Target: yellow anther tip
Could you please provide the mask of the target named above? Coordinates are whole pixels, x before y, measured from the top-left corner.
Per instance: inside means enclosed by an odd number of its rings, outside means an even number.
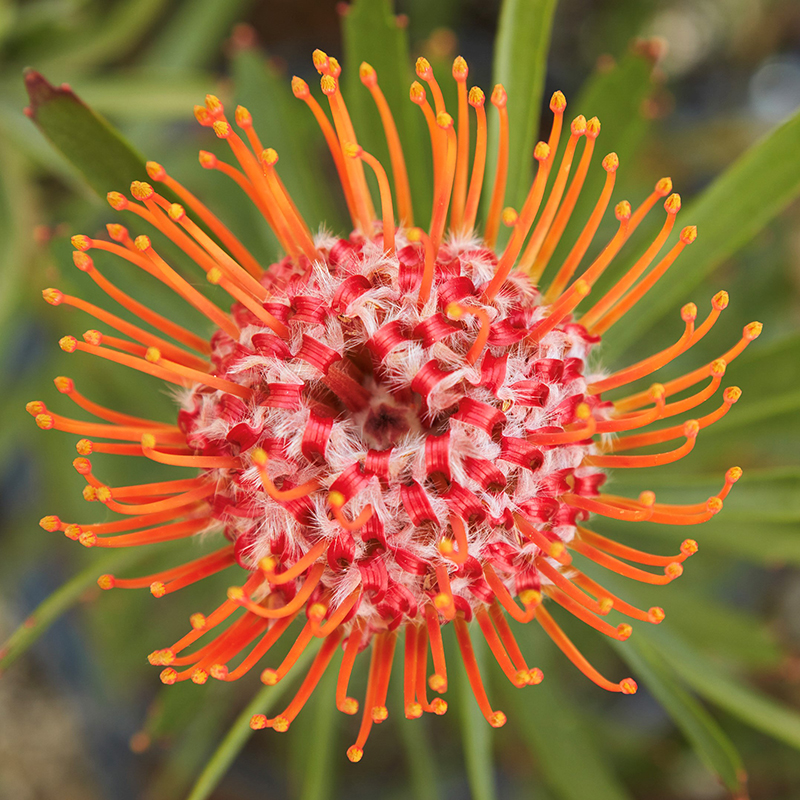
[[[45,404],[41,401],[29,401],[26,405],[26,411],[34,417],[42,414],[46,413],[47,409]]]
[[[315,67],[319,72],[323,72],[327,70],[329,65],[329,58],[327,54],[320,49],[315,49],[312,54],[312,60]]]
[[[474,86],[469,91],[468,99],[470,104],[474,107],[482,107],[485,102],[485,94],[481,88]]]
[[[686,438],[696,438],[698,434],[700,429],[699,422],[696,420],[690,420],[685,422],[683,426],[683,433]]]
[[[695,540],[691,539],[687,539],[682,542],[680,549],[682,554],[689,557],[695,554],[699,550],[698,544]]]
[[[517,222],[519,218],[518,212],[513,207],[505,207],[501,213],[501,219],[503,224],[507,227],[513,227]]]
[[[249,723],[252,730],[261,730],[266,728],[268,724],[266,715],[261,714],[257,714],[252,716]]]
[[[550,110],[555,113],[563,113],[566,107],[567,103],[565,95],[559,90],[552,95],[550,102]]]
[[[360,158],[363,152],[362,148],[358,145],[354,143],[350,142],[343,145],[343,151],[345,155],[349,158]]]
[[[77,348],[78,343],[76,338],[72,336],[64,336],[59,341],[59,345],[62,350],[69,353],[75,352]]]
[[[673,185],[672,179],[669,177],[663,177],[656,183],[655,188],[655,192],[661,196],[666,197],[672,191]]]
[[[501,711],[496,711],[490,716],[489,721],[490,725],[494,728],[499,728],[504,726],[507,722],[507,718],[505,714]]]
[[[198,685],[202,685],[206,683],[209,677],[209,673],[205,670],[201,669],[197,669],[192,673],[191,678],[192,682]]]
[[[345,496],[341,492],[333,490],[329,493],[328,498],[330,505],[335,508],[341,508],[345,504],[346,500]]]
[[[737,402],[741,397],[742,392],[740,388],[735,386],[731,386],[733,387],[729,387],[724,391],[723,396],[724,401],[729,404],[733,404]]]
[[[596,116],[587,121],[586,126],[586,136],[589,138],[596,139],[599,135],[601,128],[601,124],[598,118]]]
[[[126,197],[119,192],[113,191],[107,193],[107,201],[111,207],[117,210],[123,210],[128,207],[128,201]]]
[[[631,678],[626,678],[621,681],[619,685],[620,689],[623,694],[632,695],[637,693],[638,687],[637,683]]]
[[[132,181],[130,188],[131,195],[136,199],[142,201],[149,200],[154,196],[155,192],[153,188],[149,183],[141,181]]]
[[[685,244],[691,244],[696,240],[697,236],[697,226],[687,226],[682,229],[680,236],[681,241]]]
[[[328,609],[323,603],[314,603],[308,607],[307,615],[310,620],[317,622],[321,622],[326,616]]]
[[[507,94],[502,84],[497,84],[493,89],[491,97],[491,103],[498,108],[504,108],[507,103]]]
[[[648,620],[653,624],[660,624],[664,620],[665,616],[664,610],[660,607],[651,607],[648,611]]]
[[[142,234],[137,236],[134,241],[134,244],[137,249],[143,252],[145,252],[152,247],[151,239],[146,235]]]
[[[454,60],[452,68],[452,76],[456,81],[463,82],[467,79],[469,70],[468,69],[468,65],[465,59],[461,56],[457,56]]]
[[[371,716],[374,723],[379,724],[386,720],[388,717],[388,709],[384,706],[376,706],[371,709]]]
[[[433,673],[428,680],[428,684],[432,691],[439,693],[443,693],[447,688],[447,681],[443,676],[437,673]]]
[[[740,467],[736,466],[730,468],[726,473],[726,480],[732,483],[736,482],[742,477],[743,471]]]
[[[198,154],[198,159],[201,166],[205,169],[214,169],[217,165],[218,161],[216,156],[208,151],[200,150]]]
[[[615,206],[615,215],[618,220],[622,222],[630,219],[632,213],[631,204],[627,201],[622,201]]]
[[[51,287],[42,291],[42,297],[48,304],[56,306],[60,305],[63,302],[64,296],[61,291]]]
[[[462,306],[456,302],[451,302],[446,306],[445,310],[445,314],[449,317],[453,319],[460,319],[463,315],[464,311]]]
[[[664,208],[668,214],[677,214],[681,207],[681,196],[677,193],[671,193],[664,203]]]
[[[714,308],[719,310],[723,310],[728,307],[729,301],[729,296],[727,291],[722,290],[716,294],[712,300],[712,304]]]
[[[432,69],[428,60],[423,57],[419,57],[416,62],[415,69],[417,76],[423,79],[429,79],[432,75]]]
[[[763,329],[763,324],[756,321],[745,326],[743,333],[745,338],[751,341],[759,337]]]
[[[57,376],[53,381],[56,389],[61,393],[71,393],[74,389],[74,382],[70,378],[62,376]]]
[[[528,685],[537,685],[541,683],[544,676],[542,670],[538,668],[533,668],[528,671]]]
[[[613,599],[606,597],[599,600],[598,604],[601,614],[605,615],[609,613],[612,609],[614,604]]]
[[[91,531],[84,531],[78,538],[78,542],[85,547],[90,548],[95,546],[97,542],[97,536]]]
[[[272,728],[277,732],[282,733],[287,732],[290,726],[290,720],[284,716],[280,715],[273,720]]]
[[[421,105],[425,102],[426,96],[425,88],[417,81],[413,81],[409,90],[410,99],[415,103]]]
[[[261,156],[261,162],[269,166],[274,166],[278,162],[279,158],[277,151],[273,148],[267,148],[262,151]]]
[[[354,745],[347,749],[347,757],[352,763],[356,763],[360,761],[363,757],[363,750],[359,747]]]
[[[204,614],[197,612],[193,614],[189,617],[190,626],[195,630],[202,630],[206,626],[207,620]]]
[[[673,562],[665,568],[665,575],[669,578],[673,580],[679,577],[683,574],[683,566],[678,562]]]
[[[350,715],[354,715],[358,712],[359,704],[357,700],[351,697],[346,697],[342,703],[338,707],[341,712]]]
[[[232,133],[232,129],[229,123],[219,120],[214,122],[212,127],[216,136],[219,138],[226,138],[230,137]]]
[[[267,685],[276,685],[278,682],[278,673],[273,669],[269,668],[262,671],[260,678],[261,682]]]
[[[423,712],[421,704],[417,702],[406,704],[404,711],[405,711],[405,717],[408,719],[417,719],[421,717]]]
[[[163,597],[166,593],[166,587],[164,583],[160,581],[155,581],[151,583],[149,588],[152,595],[157,598]]]
[[[439,697],[432,699],[431,706],[433,711],[436,715],[441,716],[447,712],[448,706],[447,702],[443,699]]]
[[[244,599],[245,595],[243,588],[239,586],[233,586],[229,587],[226,594],[228,599],[238,603]]]
[[[143,434],[140,441],[143,449],[151,449],[155,448],[156,442],[156,437],[152,434]]]
[[[165,668],[160,674],[160,679],[164,684],[168,685],[172,685],[176,682],[177,678],[177,673],[175,669],[171,668]]]
[[[101,332],[95,329],[91,329],[84,332],[82,337],[86,343],[95,346],[100,346],[103,341],[103,336]]]
[[[295,96],[300,99],[304,99],[310,95],[309,87],[306,81],[294,75],[291,82],[292,91]]]
[[[716,359],[710,366],[709,372],[712,377],[721,377],[725,374],[727,367],[727,363],[722,359]]]
[[[587,127],[587,123],[586,119],[583,115],[579,115],[572,121],[571,126],[571,133],[576,136],[580,136],[585,135]]]
[[[180,221],[184,219],[186,215],[185,208],[181,205],[177,203],[170,204],[167,214],[174,221]]]
[[[115,579],[113,575],[109,574],[103,574],[97,578],[97,584],[99,588],[105,591],[109,590],[114,588],[115,583]]]
[[[70,240],[73,247],[80,251],[84,251],[89,250],[92,246],[92,242],[91,238],[85,235],[77,234],[79,235],[73,235]]]
[[[452,128],[454,123],[452,116],[445,112],[440,112],[436,117],[436,122],[438,126],[442,129],[446,130]]]
[[[266,451],[261,448],[254,448],[251,453],[251,460],[254,465],[258,467],[262,467],[266,465],[268,458]]]
[[[523,605],[527,607],[538,605],[542,602],[542,596],[539,591],[532,589],[528,589],[520,592],[518,596]]]
[[[602,162],[602,166],[606,172],[614,172],[618,169],[619,165],[619,158],[617,154],[612,152],[605,156]]]
[[[377,83],[377,74],[374,68],[367,62],[362,62],[359,68],[359,77],[363,84],[368,87],[374,87]]]
[[[323,75],[320,80],[320,86],[323,93],[329,96],[335,93],[336,89],[336,80],[330,75]]]
[[[684,322],[694,320],[697,318],[698,310],[696,304],[692,303],[688,303],[681,308],[681,316]]]
[[[73,466],[78,473],[84,475],[89,475],[92,471],[92,467],[91,463],[89,459],[84,457],[77,457],[72,461]]]
[[[163,181],[166,176],[166,172],[163,166],[157,162],[153,161],[148,161],[146,164],[146,171],[151,180],[159,181]]]
[[[550,146],[545,142],[541,141],[536,144],[533,152],[534,158],[538,161],[543,161],[550,157]]]
[[[632,633],[632,626],[626,623],[622,623],[617,626],[617,633],[619,641],[624,641],[628,639]]]
[[[246,107],[239,105],[235,111],[235,120],[237,125],[241,128],[251,127],[253,123],[252,115]]]
[[[40,519],[39,524],[46,532],[55,532],[59,530],[61,523],[60,518],[54,515],[48,515]]]
[[[218,97],[212,94],[207,94],[205,97],[205,105],[209,112],[215,115],[218,115],[224,112],[224,107]]]

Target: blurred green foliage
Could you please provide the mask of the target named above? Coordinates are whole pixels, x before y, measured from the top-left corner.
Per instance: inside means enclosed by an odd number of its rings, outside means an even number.
[[[777,59],[799,58],[800,38],[790,39],[797,4],[716,0],[694,5],[671,0],[506,1],[502,8],[466,0],[402,3],[411,20],[397,19],[388,0],[356,0],[343,17],[341,53],[333,3],[305,0],[288,13],[279,2],[196,0],[5,0],[0,3],[0,324],[4,414],[0,437],[2,505],[2,604],[5,618],[30,621],[10,638],[1,661],[0,711],[24,673],[39,691],[77,698],[84,708],[70,712],[86,740],[84,797],[172,798],[451,797],[598,800],[745,797],[742,764],[754,798],[793,799],[800,791],[800,738],[798,642],[800,539],[798,269],[800,262],[800,116],[777,126],[757,114],[742,75],[754,76]],[[144,152],[197,192],[265,264],[278,254],[276,241],[250,203],[231,184],[197,166],[197,149],[216,151],[220,144],[195,124],[190,110],[209,91],[250,108],[263,139],[280,151],[282,177],[308,220],[344,231],[343,201],[312,118],[291,93],[287,67],[313,82],[309,51],[318,43],[343,56],[345,90],[357,128],[373,152],[385,155],[377,116],[356,76],[364,58],[378,69],[406,145],[417,208],[429,207],[430,154],[419,117],[405,98],[415,55],[424,52],[440,72],[457,52],[451,28],[485,91],[501,79],[509,91],[515,142],[509,203],[526,191],[540,102],[553,88],[565,88],[575,113],[601,116],[601,148],[617,150],[622,162],[616,198],[640,202],[664,173],[685,193],[681,224],[698,223],[700,236],[652,298],[610,334],[602,357],[622,363],[653,352],[679,335],[677,307],[692,299],[704,311],[716,290],[729,288],[732,302],[721,323],[676,369],[691,368],[724,352],[751,318],[761,318],[766,332],[729,370],[725,382],[741,385],[744,397],[725,420],[702,434],[690,460],[644,475],[614,475],[622,493],[653,487],[663,502],[703,500],[718,489],[724,469],[737,462],[746,470],[721,515],[693,532],[702,546],[679,583],[666,587],[622,587],[637,603],[663,605],[668,619],[656,630],[638,624],[631,642],[613,647],[568,619],[564,628],[601,669],[619,675],[626,662],[645,690],[632,699],[605,695],[583,680],[537,630],[517,634],[546,676],[541,687],[513,693],[487,658],[490,687],[510,719],[502,731],[486,729],[454,657],[451,711],[446,717],[409,723],[396,714],[372,736],[368,755],[356,768],[343,760],[354,722],[332,712],[331,685],[323,685],[287,736],[249,736],[249,714],[271,707],[280,692],[253,684],[161,687],[143,655],[174,640],[192,611],[208,611],[227,586],[223,575],[160,602],[141,592],[98,593],[92,578],[111,568],[99,557],[36,527],[43,513],[84,520],[80,477],[71,471],[66,438],[38,431],[23,410],[33,396],[57,404],[48,378],[66,370],[99,401],[137,414],[171,419],[173,403],[154,380],[132,397],[127,372],[62,355],[55,340],[87,320],[41,303],[39,290],[51,284],[94,300],[100,295],[71,270],[69,234],[98,232],[116,216],[92,190],[124,189]],[[206,334],[201,321],[100,253],[97,261],[122,288],[147,292],[153,307]],[[69,83],[86,106],[65,89],[41,99],[33,114],[57,150],[25,116],[22,68],[32,66],[55,84]],[[674,548],[686,531],[659,526],[604,526],[633,546]],[[159,469],[97,457],[97,468],[109,485],[159,479]],[[171,546],[117,554],[139,575],[176,562],[179,550]],[[49,791],[35,765],[47,762],[68,775],[59,750],[25,751],[33,797]],[[653,47],[628,47],[633,35],[671,32],[674,56],[653,68]],[[595,169],[577,206],[576,219],[586,218],[603,179]],[[27,714],[11,724],[34,732],[48,720]],[[47,626],[76,603],[82,607],[47,633]],[[12,775],[0,761],[0,797]],[[645,224],[631,243],[639,246],[654,230]],[[132,740],[144,755],[127,755],[127,738]],[[116,757],[99,758],[106,739]],[[0,759],[23,758],[0,749]],[[38,645],[11,665],[43,633]]]

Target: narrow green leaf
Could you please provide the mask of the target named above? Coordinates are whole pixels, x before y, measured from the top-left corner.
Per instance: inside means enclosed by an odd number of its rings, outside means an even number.
[[[83,103],[68,86],[54,87],[39,73],[31,69],[25,71],[25,83],[30,98],[29,115],[42,132],[67,159],[80,170],[91,187],[103,198],[110,191],[126,191],[132,181],[146,177],[145,159],[110,126],[108,122]]]
[[[494,761],[492,751],[492,729],[486,721],[477,704],[465,671],[462,660],[454,657],[447,660],[459,664],[452,672],[452,681],[454,685],[454,702],[458,703],[461,725],[462,741],[468,779],[473,800],[495,800],[497,796],[494,779]],[[473,647],[479,666],[483,665],[485,650],[484,640],[478,636],[472,636]]]
[[[407,720],[399,720],[399,727],[408,765],[411,794],[417,800],[441,800],[441,795],[437,768],[430,739],[430,730],[426,720],[411,721]],[[395,707],[403,708],[402,686],[398,680],[395,684]]]
[[[28,617],[25,621],[11,636],[0,649],[0,671],[5,670],[42,636],[49,627],[63,614],[76,605],[86,591],[96,585],[97,578],[102,574],[115,572],[141,560],[147,555],[146,548],[113,551],[103,558],[97,559],[44,600]]]
[[[730,791],[741,792],[746,777],[741,759],[733,744],[707,710],[675,680],[658,656],[657,651],[641,637],[634,637],[627,643],[612,642],[615,648],[670,716],[686,737],[699,757]]]
[[[334,739],[336,731],[337,710],[333,699],[335,692],[337,672],[329,668],[324,675],[314,693],[316,705],[313,729],[313,758],[308,759],[308,741],[299,743],[305,752],[305,777],[298,800],[326,800],[332,796],[334,785],[332,778],[334,750]]]
[[[670,630],[637,629],[637,634],[652,644],[656,657],[669,664],[675,672],[702,696],[757,729],[800,750],[800,714],[757,690],[747,686],[720,668],[710,659],[702,655]]]
[[[697,225],[698,237],[659,283],[658,289],[626,315],[624,323],[613,327],[604,341],[604,358],[610,361],[669,313],[686,301],[687,294],[718,266],[735,253],[749,241],[800,193],[800,111],[752,147],[681,213],[682,223]]]
[[[186,800],[206,800],[214,790],[253,733],[250,724],[251,716],[258,714],[269,714],[275,705],[292,685],[293,681],[285,680],[273,686],[264,686],[238,716],[199,776]],[[297,661],[293,669],[295,675],[299,675],[314,655],[320,643],[316,641],[306,649]]]
[[[413,78],[407,32],[394,15],[389,0],[354,0],[344,17],[342,30],[344,53],[343,88],[359,142],[367,150],[381,160],[391,175],[388,148],[378,112],[368,90],[360,83],[359,66],[365,60],[375,68],[381,88],[392,111],[409,169],[409,178],[415,215],[419,221],[426,219],[431,207],[430,186],[431,170],[419,167],[430,164],[430,153],[424,144],[422,115],[409,99],[408,91]]]
[[[494,49],[493,81],[503,85],[508,95],[509,137],[509,164],[506,203],[518,209],[529,188],[533,166],[532,152],[538,129],[553,17],[557,0],[505,0],[501,9]],[[496,114],[490,114],[489,152],[495,152],[499,129]],[[487,185],[493,185],[495,166],[494,159],[487,161]],[[486,193],[485,202],[488,206],[490,193]]]
[[[582,715],[559,680],[559,670],[563,668],[560,656],[550,652],[550,646],[541,640],[537,649],[537,664],[541,665],[545,674],[544,682],[539,686],[517,689],[504,680],[500,685],[507,708],[514,708],[509,723],[517,727],[526,743],[535,755],[538,769],[545,783],[560,800],[629,800],[629,795],[609,767],[607,761],[597,749],[588,732]]]

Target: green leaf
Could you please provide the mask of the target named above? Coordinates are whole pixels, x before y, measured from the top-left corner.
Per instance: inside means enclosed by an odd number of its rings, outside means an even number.
[[[132,181],[146,177],[145,159],[102,118],[80,100],[68,86],[54,87],[39,73],[30,69],[25,72],[26,87],[30,98],[30,117],[49,140],[70,162],[80,170],[91,187],[103,198],[110,191],[126,191]]]
[[[146,548],[113,551],[103,558],[93,559],[91,564],[81,571],[43,601],[11,636],[0,649],[0,671],[5,670],[39,639],[50,626],[63,614],[77,604],[86,591],[96,586],[96,580],[101,574],[112,573],[139,561],[149,554]]]
[[[658,289],[627,314],[624,323],[614,326],[604,339],[604,359],[611,361],[628,346],[642,338],[645,332],[686,301],[688,292],[698,286],[704,278],[749,241],[800,193],[800,111],[752,147],[681,213],[681,224],[692,224],[698,227],[698,239],[684,252],[674,266],[658,284]]]
[[[630,665],[636,676],[644,682],[651,693],[667,712],[686,737],[701,760],[722,782],[732,792],[742,791],[746,779],[741,759],[734,746],[717,723],[700,703],[686,691],[673,677],[660,659],[656,650],[643,639],[637,636],[624,643],[611,641],[615,648],[623,659]]]
[[[508,95],[509,137],[509,167],[505,204],[519,208],[530,186],[533,166],[532,152],[538,129],[553,17],[557,0],[505,0],[501,9],[494,49],[493,81],[503,85]],[[496,152],[499,125],[496,114],[489,114],[490,122],[489,153]],[[496,163],[490,157],[487,162],[487,186],[493,185]],[[486,193],[485,204],[487,208],[491,193]]]
[[[316,707],[313,728],[314,758],[308,759],[308,740],[299,740],[296,745],[301,748],[305,774],[299,797],[302,800],[325,800],[332,796],[334,784],[331,778],[333,770],[334,742],[336,731],[337,710],[334,701],[337,674],[335,670],[327,669],[314,693]]]
[[[564,666],[559,654],[552,653],[550,645],[539,639],[537,645],[537,663],[544,669],[545,677],[542,685],[516,689],[504,679],[501,684],[507,707],[514,710],[509,722],[518,728],[524,741],[535,755],[539,771],[548,786],[560,800],[629,800],[629,795],[608,766],[608,762],[597,749],[587,730],[583,716],[560,681],[559,672]]]
[[[389,153],[378,112],[368,90],[360,83],[359,66],[364,61],[370,63],[377,72],[379,83],[392,112],[406,159],[415,214],[418,222],[427,219],[431,206],[430,185],[430,153],[425,144],[423,118],[418,108],[412,104],[407,93],[413,78],[407,32],[393,15],[390,0],[356,0],[349,7],[344,17],[342,30],[344,53],[343,88],[359,142],[366,150],[376,156],[386,167],[389,174]],[[428,168],[417,168],[424,163]]]
[[[238,716],[197,779],[187,800],[204,800],[209,797],[243,748],[253,732],[249,725],[252,715],[269,713],[293,684],[293,680],[285,680],[275,685],[263,687]],[[296,676],[300,673],[315,654],[320,642],[316,641],[309,646],[298,659],[292,671]]]
[[[653,646],[656,657],[669,664],[675,672],[702,696],[757,729],[800,750],[800,714],[757,690],[747,686],[720,668],[710,659],[702,655],[671,631],[646,629],[637,631],[637,635],[642,636]]]
[[[430,727],[425,719],[411,720],[400,719],[398,725],[407,760],[411,795],[418,800],[441,800],[440,786],[437,766],[433,753],[433,746],[430,740]],[[404,707],[403,688],[401,681],[395,681],[393,687],[394,707],[400,709]]]
[[[473,800],[495,800],[496,796],[494,777],[494,761],[492,751],[492,730],[480,710],[471,688],[462,660],[454,656],[447,661],[458,665],[452,672],[452,680],[454,691],[454,700],[458,705],[461,723],[462,742],[469,784]],[[476,659],[480,667],[483,667],[485,651],[484,640],[478,636],[473,636],[472,641]]]

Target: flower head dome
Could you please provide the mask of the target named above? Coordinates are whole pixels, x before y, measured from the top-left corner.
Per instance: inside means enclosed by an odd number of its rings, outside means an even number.
[[[149,655],[165,683],[237,680],[256,668],[267,685],[282,681],[315,638],[322,644],[295,697],[276,717],[253,716],[251,727],[287,730],[340,648],[336,707],[363,719],[348,758],[359,761],[372,725],[387,718],[386,695],[398,643],[403,649],[404,714],[410,718],[446,712],[447,671],[441,627],[452,624],[475,698],[489,724],[499,728],[507,718],[488,699],[470,639],[482,635],[510,683],[520,688],[542,682],[542,671],[531,666],[506,619],[537,623],[586,677],[609,691],[633,694],[634,679],[608,680],[592,666],[563,632],[551,611],[558,606],[609,637],[626,640],[632,626],[604,620],[612,608],[643,624],[663,621],[662,608],[640,609],[615,596],[573,564],[572,553],[631,579],[663,585],[678,577],[698,544],[687,538],[672,556],[641,552],[591,531],[591,515],[690,527],[715,515],[742,471],[730,468],[718,494],[697,505],[665,505],[649,490],[631,499],[602,492],[606,471],[669,464],[689,455],[701,430],[726,415],[741,393],[727,387],[715,412],[651,430],[653,423],[687,415],[719,390],[727,366],[761,331],[754,322],[722,357],[666,383],[635,388],[705,336],[729,302],[725,291],[716,295],[702,322],[692,302],[681,309],[683,329],[673,345],[616,373],[596,373],[590,365],[603,334],[648,293],[698,233],[690,226],[664,251],[682,204],[665,177],[639,206],[615,203],[616,231],[592,262],[585,258],[612,200],[618,157],[595,155],[601,122],[578,115],[567,123],[563,93],[552,95],[550,136],[533,149],[537,172],[521,209],[504,208],[509,129],[503,86],[490,94],[500,131],[493,184],[484,185],[487,150],[485,94],[467,86],[468,66],[460,56],[452,65],[459,106],[449,114],[430,64],[421,57],[410,93],[429,128],[434,167],[432,219],[417,228],[401,143],[374,68],[361,64],[360,79],[375,101],[389,145],[390,164],[384,165],[360,146],[339,88],[337,60],[317,50],[313,55],[329,116],[303,80],[294,77],[291,88],[316,117],[338,173],[354,230],[347,238],[312,233],[280,179],[279,153],[263,146],[249,111],[239,106],[230,121],[216,96],[194,110],[198,121],[230,146],[233,164],[201,151],[200,164],[234,180],[263,214],[287,255],[264,268],[203,203],[154,162],[148,164],[149,180],[108,195],[111,206],[148,222],[189,257],[219,291],[211,301],[165,259],[158,244],[115,223],[108,226],[109,240],[74,235],[74,263],[110,297],[141,320],[142,327],[52,287],[43,292],[46,302],[79,308],[124,338],[95,330],[61,339],[61,349],[115,361],[179,387],[177,422],[151,421],[103,407],[80,394],[69,377],[55,378],[56,389],[100,421],[83,422],[52,412],[37,400],[27,407],[40,427],[78,434],[76,469],[86,478],[85,497],[120,515],[114,521],[80,525],[48,515],[40,524],[90,547],[128,547],[222,531],[228,543],[213,553],[144,578],[100,576],[102,589],[148,587],[159,598],[225,569],[237,576],[227,598],[190,617],[191,629],[172,645]],[[123,292],[99,272],[90,253],[106,250],[163,283],[215,325],[213,336],[204,339]],[[194,470],[194,477],[132,486],[108,486],[93,472],[92,453],[127,455]],[[605,295],[586,299],[633,232],[650,212],[665,215],[659,234]],[[561,264],[553,260],[590,169],[605,171],[605,184],[584,227]],[[347,693],[354,661],[364,648],[371,652],[367,694],[360,702]],[[284,659],[273,662],[270,651],[297,618],[305,622]],[[380,203],[376,209],[367,182],[369,172],[377,179]],[[482,195],[489,207],[483,229],[475,229]],[[511,229],[506,246],[496,247],[501,221]],[[471,113],[477,132],[472,159],[469,130]]]

